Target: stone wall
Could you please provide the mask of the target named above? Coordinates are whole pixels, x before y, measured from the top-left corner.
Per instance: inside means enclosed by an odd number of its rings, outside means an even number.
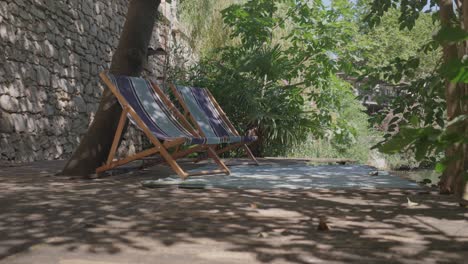
[[[13,1],[0,1],[0,160],[15,162],[56,159],[63,159],[69,157],[92,120],[104,88],[99,80],[98,73],[108,67],[124,23],[128,0],[17,0]],[[168,5],[163,1],[160,11],[163,15],[154,30],[152,47],[162,47],[169,51],[175,44],[180,45],[185,42],[177,39],[177,34],[173,34],[174,21],[174,1]],[[153,77],[160,77],[164,75],[164,61],[170,61],[164,56],[156,56],[148,62],[147,71]],[[129,147],[132,152],[141,147],[142,142],[139,132],[130,128],[122,147]],[[185,57],[193,58],[189,49],[185,47]]]

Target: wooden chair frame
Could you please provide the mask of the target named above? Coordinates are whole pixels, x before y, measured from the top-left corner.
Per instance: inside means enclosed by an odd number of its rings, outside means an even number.
[[[196,129],[201,136],[206,136],[198,123],[195,119],[191,114],[187,105],[179,92],[173,83],[171,83],[170,88],[179,103],[182,107],[184,112],[184,116],[191,120]],[[225,147],[220,149],[216,149],[216,146],[213,146],[216,150],[216,154],[220,154],[234,149],[242,147],[245,151],[248,157],[253,161],[253,165],[259,165],[259,163],[248,146],[251,142],[248,143],[240,142],[239,143],[229,144]],[[215,107],[220,114],[222,119],[228,126],[234,134],[236,136],[241,136],[236,129],[230,121],[225,113],[208,89],[206,89],[208,95],[210,99],[213,103]],[[200,158],[197,162],[202,160],[205,158]]]
[[[157,138],[153,134],[123,96],[120,93],[117,88],[108,77],[105,72],[101,72],[100,76],[103,81],[119,101],[123,108],[118,125],[106,163],[102,166],[96,169],[96,173],[100,173],[128,163],[132,161],[136,160],[159,153],[173,170],[184,180],[189,176],[194,176],[212,174],[223,174],[230,175],[230,170],[221,160],[213,149],[211,145],[196,145],[187,149],[179,151],[179,147],[185,143],[185,138],[177,138],[163,143]],[[114,160],[115,155],[118,147],[120,138],[129,114],[155,147],[147,149],[122,159]],[[206,170],[189,173],[183,170],[175,160],[181,158],[195,152],[201,151],[207,151],[210,156],[220,168],[216,170]],[[192,128],[190,124],[160,89],[153,83],[151,83],[153,89],[160,97],[170,110],[188,130],[192,133],[195,138],[201,136]],[[174,146],[177,150],[172,154],[167,150]]]

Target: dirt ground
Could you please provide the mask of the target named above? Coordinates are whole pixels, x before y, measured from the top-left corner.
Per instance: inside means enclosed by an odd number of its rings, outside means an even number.
[[[64,164],[60,161],[34,163],[11,167],[0,165],[0,263],[18,264],[23,263],[95,264],[124,263],[369,263],[468,263],[468,209],[460,208],[452,196],[442,196],[431,190],[318,190],[298,191],[277,189],[272,190],[180,189],[175,188],[145,189],[140,186],[140,181],[168,175],[169,169],[159,166],[143,171],[91,180],[52,175]],[[320,217],[326,217],[331,231],[317,231]],[[286,165],[302,161],[284,161],[275,159],[262,161]],[[408,208],[407,197],[420,205]]]

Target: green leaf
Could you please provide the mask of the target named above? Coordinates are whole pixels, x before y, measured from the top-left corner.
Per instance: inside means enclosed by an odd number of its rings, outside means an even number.
[[[452,82],[457,83],[468,83],[468,64],[467,62],[463,62],[459,59],[456,59],[452,60],[448,61],[450,62],[444,63],[441,67],[441,74],[447,78]]]
[[[383,144],[378,147],[378,150],[384,153],[393,154],[397,153],[401,151],[406,147],[413,143],[415,139],[414,137],[404,137],[400,135],[402,134],[398,134]]]
[[[419,118],[417,117],[419,116],[413,115],[412,114],[410,121],[410,123],[414,126],[418,126],[420,122]]]
[[[464,31],[462,28],[457,26],[458,27],[442,27],[434,36],[434,40],[440,43],[445,43],[450,42],[448,43],[458,42],[466,40],[468,40],[468,32]]]
[[[423,142],[419,142],[419,144],[415,144],[416,146],[415,157],[417,161],[421,161],[422,160],[426,157],[428,153],[428,149],[430,148],[430,142],[426,141],[421,141]]]
[[[438,162],[435,167],[435,171],[439,173],[443,173],[445,171],[446,167],[446,165],[444,163],[440,162]]]
[[[415,69],[419,67],[420,63],[420,59],[418,58],[410,58],[412,59],[408,60],[407,65],[407,67]]]

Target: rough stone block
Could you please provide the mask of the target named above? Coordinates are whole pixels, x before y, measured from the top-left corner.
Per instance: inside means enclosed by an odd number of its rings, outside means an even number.
[[[87,107],[85,102],[81,96],[75,96],[74,98],[73,96],[73,100],[74,108],[80,113],[86,113]]]
[[[17,99],[8,95],[5,94],[0,96],[0,109],[11,113],[20,111],[19,110],[19,103]]]
[[[47,38],[44,42],[43,46],[44,54],[47,58],[53,58],[55,56],[56,50],[54,46],[52,45],[48,39]]]
[[[42,66],[38,66],[36,67],[36,71],[37,77],[36,75],[37,82],[39,85],[44,86],[50,86],[50,73],[48,69],[46,67]]]
[[[12,121],[11,122],[12,118],[11,114],[4,112],[0,110],[0,133],[10,133],[14,132],[14,125]]]
[[[21,114],[18,114],[15,113],[11,114],[11,120],[14,126],[16,132],[27,132],[27,121],[25,116]]]
[[[7,27],[7,25],[3,23],[1,23],[0,26],[0,38],[5,41],[8,39],[8,32],[9,34]]]

